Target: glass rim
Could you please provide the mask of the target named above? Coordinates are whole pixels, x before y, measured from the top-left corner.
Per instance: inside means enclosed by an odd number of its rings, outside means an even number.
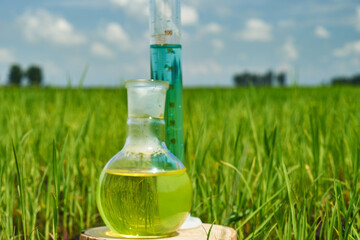
[[[132,79],[125,81],[125,86],[126,88],[133,87],[162,87],[166,89],[170,88],[169,87],[169,82],[163,80],[145,79]]]

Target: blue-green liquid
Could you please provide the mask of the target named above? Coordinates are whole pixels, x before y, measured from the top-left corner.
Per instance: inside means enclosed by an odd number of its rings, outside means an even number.
[[[169,82],[169,89],[167,93],[165,111],[166,134],[165,138],[168,149],[180,160],[184,163],[183,122],[182,93],[182,79],[181,56],[181,45],[150,45],[151,65],[151,78],[157,80],[164,80]]]

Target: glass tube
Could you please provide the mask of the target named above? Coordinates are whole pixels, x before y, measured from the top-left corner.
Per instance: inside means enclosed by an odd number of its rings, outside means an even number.
[[[162,80],[169,82],[169,88],[166,100],[165,111],[166,132],[165,137],[166,144],[171,152],[184,163],[184,139],[183,124],[182,91],[182,73],[181,60],[182,48],[180,42],[181,33],[180,28],[180,0],[150,0],[150,35],[151,79]]]

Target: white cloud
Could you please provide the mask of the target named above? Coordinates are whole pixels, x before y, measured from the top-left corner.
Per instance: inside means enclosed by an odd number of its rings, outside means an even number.
[[[244,61],[248,59],[248,55],[242,52],[238,54],[237,55],[237,59],[241,61]]]
[[[126,74],[126,75],[128,79],[130,75],[131,77],[131,79],[142,78],[144,77],[144,69],[146,69],[149,67],[149,63],[146,58],[140,58],[136,61],[136,65],[132,62],[127,63],[122,65],[121,68]]]
[[[44,66],[45,72],[46,72],[51,76],[57,76],[63,72],[61,70],[54,62],[50,61],[45,61],[47,62],[43,62],[42,65]]]
[[[333,55],[337,57],[345,57],[351,55],[355,55],[360,54],[360,40],[358,41],[346,43],[342,48],[335,49],[333,52]]]
[[[129,14],[139,19],[147,20],[149,15],[149,1],[147,0],[110,0],[110,4],[111,2],[113,5],[124,9],[126,14]]]
[[[272,26],[261,19],[253,18],[246,21],[244,30],[237,34],[240,38],[246,41],[258,41],[265,42],[270,41],[272,40],[272,36],[271,32],[272,30]]]
[[[360,58],[354,58],[352,59],[351,60],[351,64],[356,67],[359,66],[360,66]]]
[[[222,32],[222,26],[217,23],[213,22],[210,23],[203,27],[202,28],[204,32],[205,33],[214,34],[218,34]]]
[[[220,6],[221,5],[217,4],[216,5],[215,9],[214,9],[217,15],[222,18],[227,18],[234,15],[233,9],[230,8],[224,5]]]
[[[126,51],[124,50],[129,50],[129,48],[131,45],[130,38],[123,28],[122,27],[122,26],[116,23],[108,23],[103,33],[104,36],[107,41],[115,45],[121,50]]]
[[[114,57],[114,53],[106,46],[105,45],[98,42],[94,42],[91,46],[91,50],[90,48],[92,54],[101,57],[106,58],[110,58]]]
[[[294,21],[292,20],[282,20],[278,22],[278,26],[284,28],[292,28],[296,25]]]
[[[188,73],[190,75],[197,75],[208,76],[206,75],[211,74],[220,73],[223,69],[223,67],[215,61],[211,59],[203,61],[194,63],[195,62],[185,64],[184,67],[184,72]]]
[[[91,8],[96,8],[108,6],[108,4],[106,1],[92,0],[64,0],[60,1],[49,1],[45,2],[45,6],[56,7],[72,7]]]
[[[284,54],[284,58],[290,60],[296,60],[298,57],[298,52],[293,42],[293,40],[292,38],[288,38],[282,48],[283,54]]]
[[[184,4],[181,8],[181,21],[182,25],[186,26],[187,25],[194,25],[198,23],[199,18],[197,10],[195,8],[185,5]]]
[[[27,11],[20,17],[18,21],[21,28],[22,32],[27,40],[31,42],[50,42],[54,44],[61,45],[77,45],[82,44],[86,42],[85,36],[79,33],[74,28],[67,20],[62,17],[53,14],[45,10],[40,9],[33,11]]]
[[[356,27],[359,32],[360,30],[360,7],[359,5],[356,9],[356,15],[357,13],[356,22]]]
[[[44,61],[40,61],[39,64],[44,70],[44,74],[45,82],[48,83],[53,84],[56,79],[59,79],[63,80],[65,76],[65,71],[64,71],[56,64],[52,61],[50,60],[46,60]]]
[[[149,0],[109,0],[111,4],[112,4],[117,7],[124,9],[125,13],[133,16],[138,19],[146,20],[147,21],[148,20],[149,12]],[[197,24],[199,20],[199,16],[197,11],[196,8],[192,7],[188,5],[182,5],[181,10],[181,17],[182,25],[186,26],[191,25],[193,25]]]
[[[125,0],[110,0],[110,2],[121,7],[124,7],[128,5],[131,1]]]
[[[0,48],[0,63],[5,63],[7,64],[11,62],[15,61],[15,58],[13,53],[9,50],[5,48]]]
[[[314,31],[314,33],[317,37],[327,39],[328,37],[329,39],[331,35],[330,34],[328,30],[322,26],[317,26]]]
[[[284,62],[282,63],[278,66],[277,66],[276,70],[279,72],[287,72],[291,71],[293,67],[288,63]]]
[[[219,53],[224,49],[225,45],[223,41],[219,39],[215,39],[211,41],[211,43],[214,53],[217,54]]]

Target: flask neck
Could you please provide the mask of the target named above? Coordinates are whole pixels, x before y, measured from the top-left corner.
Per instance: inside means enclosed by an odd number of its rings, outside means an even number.
[[[165,124],[163,119],[147,117],[129,117],[127,120],[127,138],[124,147],[129,151],[136,153],[150,154],[153,152],[158,152],[163,148],[162,144],[165,138]]]

